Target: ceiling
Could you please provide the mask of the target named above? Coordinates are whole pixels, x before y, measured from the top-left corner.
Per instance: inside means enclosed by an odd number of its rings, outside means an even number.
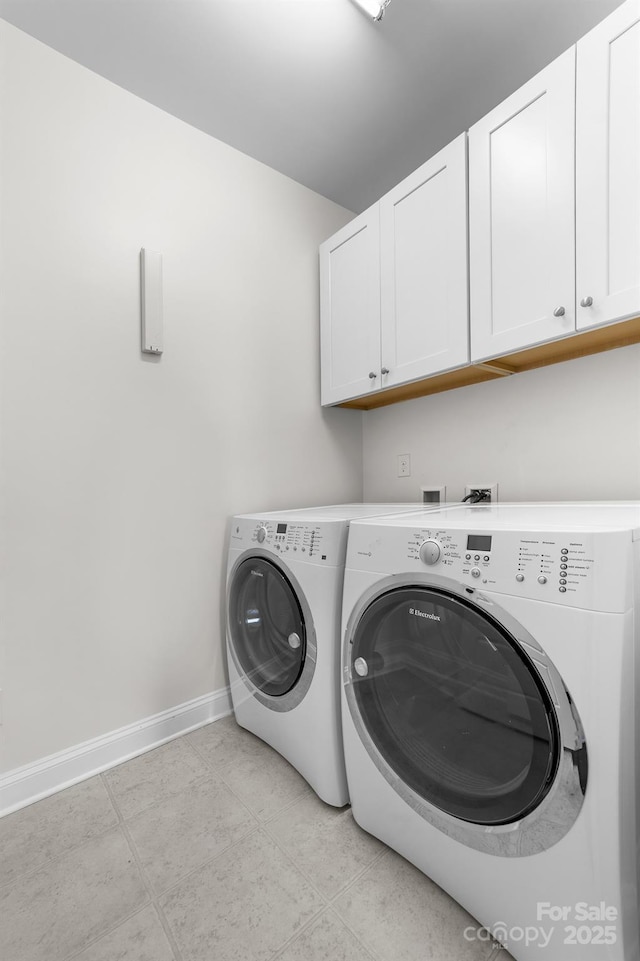
[[[0,0],[0,16],[48,45],[135,94],[354,211],[361,211],[478,119],[620,5],[620,0],[392,0],[382,21],[376,24],[349,0]]]

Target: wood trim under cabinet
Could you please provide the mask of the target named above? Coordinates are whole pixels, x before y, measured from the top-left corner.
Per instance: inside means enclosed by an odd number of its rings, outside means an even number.
[[[640,343],[640,316],[630,320],[572,335],[566,338],[469,366],[344,402],[338,406],[352,409],[369,410],[403,401],[474,384],[625,346]]]

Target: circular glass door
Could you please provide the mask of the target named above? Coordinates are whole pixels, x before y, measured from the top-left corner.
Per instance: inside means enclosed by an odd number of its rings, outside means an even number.
[[[280,568],[265,558],[256,556],[247,558],[239,564],[234,573],[229,594],[228,612],[230,640],[240,668],[250,683],[259,691],[272,697],[282,697],[294,688],[303,670],[307,649],[307,639],[302,609],[292,585]]]
[[[352,633],[350,655],[353,699],[365,730],[387,765],[415,794],[448,815],[478,825],[504,825],[521,820],[541,803],[553,783],[561,755],[558,721],[551,698],[532,662],[509,631],[470,603],[444,590],[410,585],[381,594],[365,610]]]

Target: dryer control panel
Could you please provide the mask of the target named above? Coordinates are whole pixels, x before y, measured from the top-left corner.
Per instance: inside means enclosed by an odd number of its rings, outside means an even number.
[[[295,561],[320,564],[327,567],[344,565],[347,531],[343,522],[328,520],[321,522],[280,521],[271,517],[263,519],[233,518],[230,539],[230,548],[245,550],[255,547],[284,558],[290,562]]]
[[[401,527],[377,526],[373,522],[352,524],[346,567],[395,574],[406,574],[414,571],[453,579],[472,588],[538,599],[580,608],[614,612],[627,610],[632,596],[632,537],[627,531],[522,533],[505,530],[477,530],[441,529],[437,527]]]

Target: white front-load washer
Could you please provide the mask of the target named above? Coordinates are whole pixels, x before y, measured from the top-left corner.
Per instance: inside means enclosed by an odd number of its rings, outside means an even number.
[[[350,527],[343,600],[343,731],[349,792],[355,820],[430,876],[481,923],[460,931],[460,946],[451,945],[451,958],[463,953],[462,941],[495,936],[518,961],[547,958],[551,961],[638,961],[638,764],[636,760],[640,504],[484,505],[355,522]]]
[[[416,511],[418,504],[349,504],[305,509],[235,516],[231,521],[227,573],[227,658],[232,702],[237,722],[270,744],[297,769],[326,803],[343,806],[348,800],[341,732],[340,705],[340,619],[343,575],[349,523],[356,518],[404,510]]]

